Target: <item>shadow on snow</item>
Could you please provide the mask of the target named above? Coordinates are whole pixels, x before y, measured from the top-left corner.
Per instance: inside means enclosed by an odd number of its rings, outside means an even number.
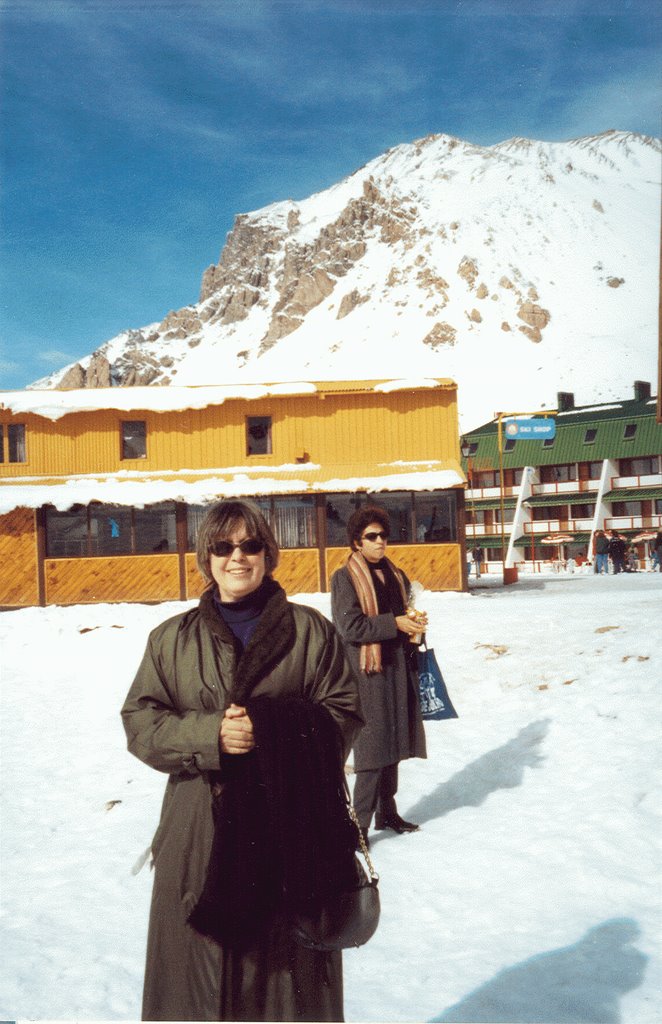
[[[536,955],[512,967],[502,970],[491,980],[431,1021],[435,1022],[509,1024],[618,1024],[621,1020],[619,1001],[621,996],[638,987],[642,982],[648,957],[630,945],[640,934],[638,924],[630,918],[611,920],[593,928],[576,944]]]

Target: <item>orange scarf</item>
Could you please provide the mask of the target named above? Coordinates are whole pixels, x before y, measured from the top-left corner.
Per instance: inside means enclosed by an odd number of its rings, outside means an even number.
[[[369,617],[376,617],[379,613],[377,598],[370,570],[366,560],[360,552],[354,551],[348,558],[347,567],[351,581],[356,591],[360,606],[363,614]],[[382,671],[382,653],[381,644],[377,642],[361,644],[360,653],[360,670],[368,674],[378,673]],[[402,594],[405,609],[408,603],[408,599],[403,576],[390,560],[386,559],[387,563],[399,584]]]

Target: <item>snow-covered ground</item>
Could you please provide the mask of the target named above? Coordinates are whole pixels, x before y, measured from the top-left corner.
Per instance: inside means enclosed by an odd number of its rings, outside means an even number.
[[[406,1021],[649,1024],[659,1021],[662,992],[660,964],[660,805],[656,792],[659,777],[662,575],[532,577],[506,589],[490,578],[467,594],[425,594],[433,642],[460,719],[426,725],[429,760],[409,762],[401,767],[400,811],[423,825],[418,834],[373,833],[371,846],[381,880],[383,912],[379,930],[367,947],[344,954],[347,1021]],[[118,712],[151,628],[182,604],[33,608],[0,614],[2,723],[2,955],[0,967],[0,1017],[8,1019],[137,1020],[139,1013],[151,874],[148,865],[133,873],[155,829],[165,779],[127,754]],[[329,614],[328,595],[299,597]]]

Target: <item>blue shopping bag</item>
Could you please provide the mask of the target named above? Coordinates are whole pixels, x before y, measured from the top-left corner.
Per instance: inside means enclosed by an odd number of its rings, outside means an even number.
[[[439,720],[457,718],[458,714],[453,706],[433,649],[429,648],[423,639],[423,644],[419,648],[417,657],[418,663],[419,695],[422,718],[428,720]]]

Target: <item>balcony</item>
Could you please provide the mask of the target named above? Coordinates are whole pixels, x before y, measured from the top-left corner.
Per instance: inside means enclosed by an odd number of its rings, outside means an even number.
[[[559,481],[548,483],[538,483],[533,485],[532,492],[534,496],[540,495],[569,494],[597,492],[599,488],[599,480],[594,479],[590,480]]]
[[[593,518],[580,518],[582,519],[554,520],[538,520],[524,523],[524,531],[526,534],[543,535],[548,533],[585,532],[592,530],[593,522]]]
[[[605,520],[605,529],[628,530],[639,530],[644,529],[657,530],[662,529],[662,514],[644,515],[607,517]]]
[[[611,490],[644,488],[653,487],[662,485],[662,473],[639,476],[615,477],[611,478]]]
[[[467,538],[478,536],[485,537],[491,537],[500,538],[502,533],[500,523],[487,525],[483,524],[467,524],[466,526],[466,534]],[[504,532],[506,537],[509,537],[512,523],[506,523]]]
[[[483,499],[500,499],[501,491],[499,486],[487,487],[468,488],[466,491],[466,498],[467,502],[476,501]],[[520,485],[514,486],[504,486],[503,493],[504,497],[511,497],[515,496],[519,493]]]

